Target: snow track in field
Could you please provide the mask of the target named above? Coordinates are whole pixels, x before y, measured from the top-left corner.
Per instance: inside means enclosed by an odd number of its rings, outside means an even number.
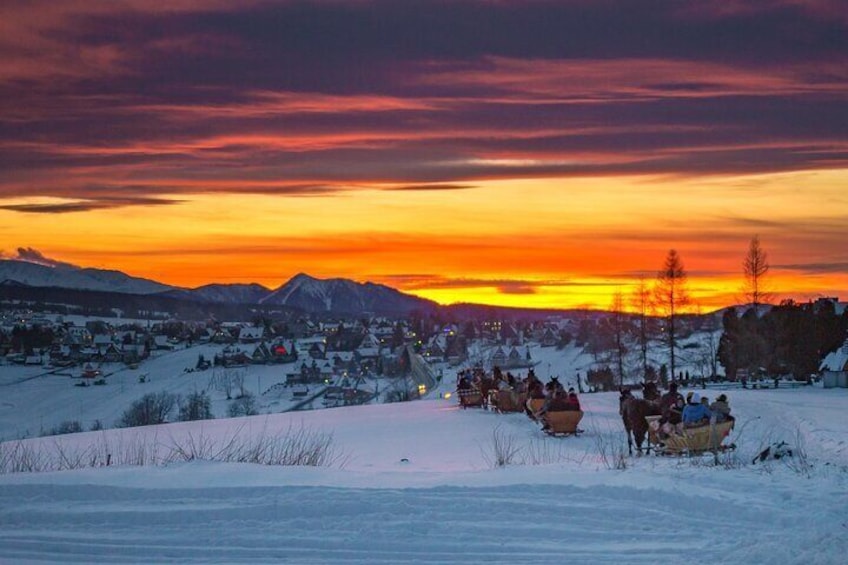
[[[314,487],[254,487],[179,489],[125,488],[93,485],[70,488],[37,484],[0,487],[0,561],[7,563],[47,562],[64,563],[238,563],[242,562],[343,563],[558,563],[567,555],[570,563],[650,563],[676,561],[688,550],[694,550],[702,562],[827,563],[837,549],[848,550],[848,543],[836,539],[841,527],[826,511],[821,522],[793,530],[787,510],[799,502],[784,494],[762,500],[743,495],[722,500],[695,493],[672,496],[660,490],[606,486],[538,485],[509,485],[501,487],[447,487],[404,489],[361,489]],[[797,510],[808,517],[810,499]]]

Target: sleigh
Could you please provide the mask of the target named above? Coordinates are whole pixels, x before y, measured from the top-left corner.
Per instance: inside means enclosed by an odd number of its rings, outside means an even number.
[[[724,441],[733,429],[736,421],[732,420],[689,428],[683,428],[682,432],[676,433],[661,437],[659,420],[662,416],[647,416],[650,443],[654,446],[655,453],[673,455],[688,454],[692,455],[708,452],[723,451],[736,448],[734,444],[725,444]]]
[[[542,416],[542,420],[545,425],[543,429],[547,434],[555,436],[560,435],[575,435],[583,431],[578,428],[579,421],[581,422],[584,412],[576,410],[566,410],[560,411],[548,412]]]
[[[478,389],[472,388],[473,389],[459,390],[458,389],[457,394],[459,398],[459,403],[462,408],[475,407],[483,407],[483,397],[481,393]]]

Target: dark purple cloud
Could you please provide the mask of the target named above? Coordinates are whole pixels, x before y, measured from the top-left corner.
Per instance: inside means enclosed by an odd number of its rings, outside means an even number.
[[[136,0],[130,3],[70,1],[66,3],[13,2],[0,9],[0,196],[60,196],[81,199],[81,204],[6,206],[7,210],[53,212],[138,204],[162,194],[232,191],[307,195],[389,183],[403,189],[462,189],[481,179],[570,175],[755,173],[845,167],[848,157],[848,18],[838,1],[722,1],[694,3],[590,0],[560,1],[418,1],[226,2],[214,0],[183,0],[168,5]],[[94,196],[93,185],[106,186],[107,201]]]
[[[79,266],[69,263],[60,261],[47,257],[40,251],[31,247],[19,247],[14,255],[6,256],[0,250],[0,259],[6,259],[22,261],[56,268],[79,269]]]

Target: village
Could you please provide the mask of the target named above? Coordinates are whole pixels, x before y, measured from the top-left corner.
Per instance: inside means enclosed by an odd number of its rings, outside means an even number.
[[[568,320],[531,327],[529,335],[512,325],[499,323],[466,324],[462,330],[455,324],[436,325],[425,330],[420,323],[416,332],[409,321],[378,318],[363,320],[316,321],[301,319],[292,324],[249,324],[232,322],[163,320],[133,320],[54,315],[23,310],[10,310],[0,315],[0,364],[40,366],[46,369],[61,369],[62,373],[85,378],[95,376],[86,368],[119,363],[134,368],[141,366],[152,354],[203,345],[219,345],[216,355],[209,359],[201,356],[193,369],[244,367],[250,365],[281,365],[294,363],[294,371],[287,373],[286,380],[289,385],[317,383],[339,374],[395,376],[398,372],[399,350],[409,344],[429,363],[446,363],[454,367],[468,361],[472,342],[492,350],[486,360],[488,365],[514,369],[530,367],[534,364],[525,343],[534,342],[553,347],[560,339],[563,328],[571,327]]]
[[[170,317],[146,320],[69,315],[7,307],[0,319],[0,386],[6,386],[9,407],[33,403],[39,423],[37,431],[20,422],[20,415],[11,417],[6,428],[14,438],[59,430],[67,419],[81,422],[70,429],[110,426],[131,399],[161,387],[184,395],[200,389],[210,394],[216,417],[231,415],[231,402],[248,396],[256,400],[247,413],[264,413],[414,399],[423,396],[448,374],[454,375],[458,367],[476,365],[518,372],[542,364],[541,348],[552,350],[577,329],[569,319],[524,325],[500,322],[427,324],[419,320],[401,320],[377,317],[343,320],[312,320],[307,317],[284,323],[258,319],[256,323],[178,320]],[[63,385],[100,391],[71,415],[47,408],[54,398],[64,398]],[[18,392],[32,389],[28,401],[16,398]],[[547,371],[560,370],[548,361]],[[101,404],[101,410],[87,410]]]

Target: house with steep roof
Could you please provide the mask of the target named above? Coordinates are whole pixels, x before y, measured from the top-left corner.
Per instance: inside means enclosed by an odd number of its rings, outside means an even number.
[[[822,383],[824,388],[848,388],[848,340],[846,340],[842,347],[827,355],[820,366],[820,371],[822,375]]]
[[[264,339],[265,333],[265,328],[260,326],[261,327],[240,327],[238,340],[242,343],[258,343]]]

